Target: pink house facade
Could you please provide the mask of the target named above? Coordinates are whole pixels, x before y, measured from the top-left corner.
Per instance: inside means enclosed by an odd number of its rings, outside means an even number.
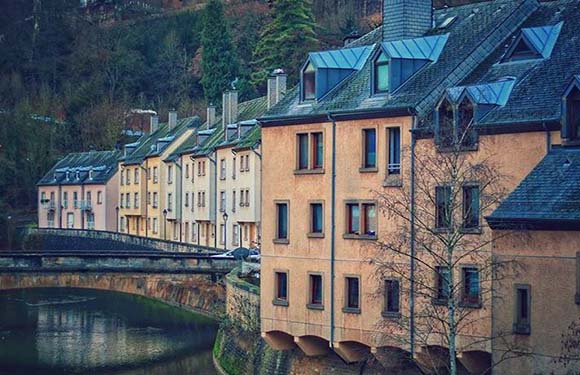
[[[68,155],[56,164],[38,183],[38,228],[80,229],[109,231],[117,231],[118,221],[117,217],[118,197],[118,175],[117,160],[120,155],[118,151],[93,151],[81,153],[73,153]]]

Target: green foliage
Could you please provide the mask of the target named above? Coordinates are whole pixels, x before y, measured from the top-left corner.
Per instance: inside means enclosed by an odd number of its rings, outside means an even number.
[[[318,44],[315,30],[316,25],[312,11],[312,6],[309,0],[274,0],[273,5],[273,11],[272,20],[264,29],[254,52],[254,72],[252,76],[252,82],[258,86],[263,86],[269,73],[276,68],[283,68],[289,75],[290,84],[297,82],[299,70],[306,59],[307,53],[315,49]]]
[[[209,0],[204,11],[203,22],[203,27],[201,36],[202,54],[202,77],[201,81],[206,99],[209,102],[216,104],[220,103],[223,91],[231,88],[231,83],[237,78],[239,78],[239,65],[237,55],[233,45],[228,25],[223,14],[223,8],[220,0]]]

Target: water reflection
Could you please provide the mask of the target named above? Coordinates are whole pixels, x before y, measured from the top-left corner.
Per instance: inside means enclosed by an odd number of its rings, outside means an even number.
[[[202,317],[139,297],[116,293],[90,290],[56,289],[34,289],[14,291],[0,293],[0,375],[90,373],[132,375],[143,374],[215,374],[212,363],[210,350],[215,337],[216,327],[214,323]]]

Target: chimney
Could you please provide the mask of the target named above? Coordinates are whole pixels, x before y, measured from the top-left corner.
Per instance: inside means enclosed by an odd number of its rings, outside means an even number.
[[[159,117],[156,115],[152,115],[150,118],[150,129],[151,133],[153,133],[158,130],[159,122]]]
[[[174,110],[170,110],[168,114],[168,130],[170,131],[176,128],[177,122],[177,112]]]
[[[267,108],[269,109],[279,102],[283,98],[286,93],[287,73],[286,75],[282,69],[275,69],[272,73],[268,78],[267,85]]]
[[[433,7],[432,0],[384,0],[383,5],[383,41],[393,41],[421,37],[425,35],[432,27]]]
[[[222,117],[224,129],[228,124],[236,123],[238,115],[238,91],[227,91],[223,93],[223,100],[222,104],[223,108],[223,113]]]
[[[207,108],[207,127],[208,129],[212,127],[215,123],[216,117],[216,109],[215,105],[211,104],[209,104]]]

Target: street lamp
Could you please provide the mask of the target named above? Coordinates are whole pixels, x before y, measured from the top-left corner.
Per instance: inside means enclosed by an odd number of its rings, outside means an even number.
[[[165,241],[166,239],[166,223],[168,211],[167,209],[164,209],[162,213],[163,213],[164,219],[164,235],[163,237]]]
[[[227,212],[224,211],[223,215],[224,227],[224,251],[227,251],[227,224],[228,216]]]

